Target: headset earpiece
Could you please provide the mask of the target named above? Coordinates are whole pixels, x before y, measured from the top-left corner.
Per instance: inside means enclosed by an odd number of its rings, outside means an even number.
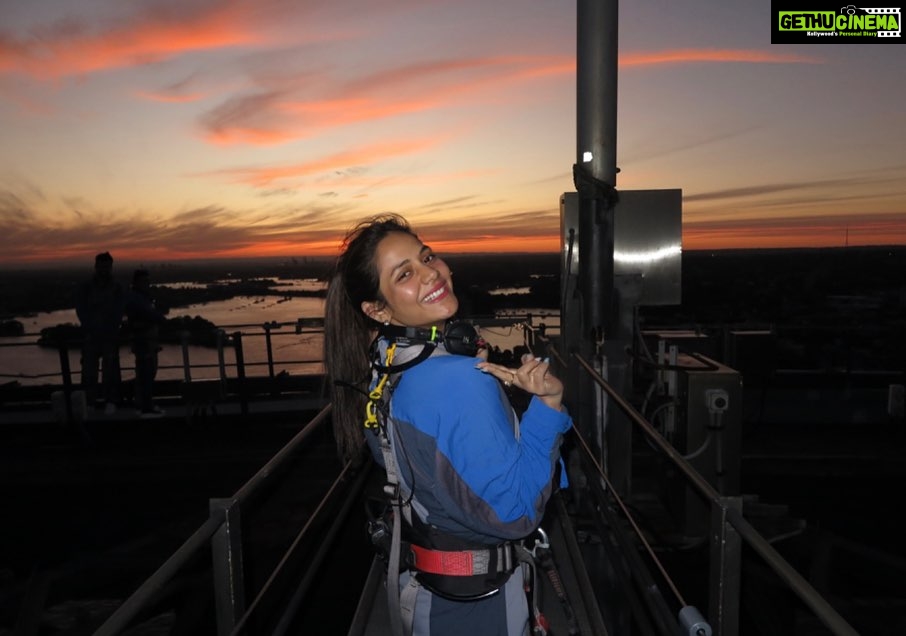
[[[471,323],[463,321],[457,321],[448,324],[444,331],[443,340],[446,350],[454,354],[475,357],[484,342],[480,337],[475,327]]]

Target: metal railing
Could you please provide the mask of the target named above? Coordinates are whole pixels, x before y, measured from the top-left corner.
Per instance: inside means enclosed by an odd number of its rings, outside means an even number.
[[[314,574],[325,557],[357,497],[347,494],[361,492],[367,473],[363,471],[352,479],[350,463],[345,464],[284,555],[251,601],[247,599],[244,570],[243,537],[240,521],[242,513],[284,468],[300,449],[328,419],[330,409],[327,405],[264,466],[230,498],[210,500],[210,517],[133,593],[125,600],[94,634],[98,636],[112,636],[123,632],[138,615],[158,598],[160,591],[191,563],[196,556],[210,546],[213,562],[213,582],[216,612],[217,633],[221,636],[244,634],[249,620],[262,601],[272,590],[274,583],[301,543],[309,539],[316,520],[323,516],[328,503],[342,497],[339,511],[326,531],[319,529],[317,551],[308,564],[307,574],[297,586],[278,623],[275,634],[285,633],[294,611],[310,588]]]
[[[858,636],[858,632],[799,574],[743,516],[741,510],[742,502],[740,497],[726,497],[717,492],[649,422],[607,382],[591,363],[578,354],[574,354],[577,363],[608,396],[619,409],[651,440],[691,486],[711,505],[710,534],[710,561],[709,602],[712,621],[711,626],[718,635],[731,636],[739,633],[740,575],[743,542],[750,547],[831,632],[838,636]],[[606,473],[595,460],[592,451],[585,445],[585,454],[594,462],[598,474],[608,485],[609,494],[619,505],[653,560],[658,565],[672,592],[683,607],[687,604],[634,522],[631,513],[607,481]],[[553,346],[551,351],[565,369],[567,363]],[[606,496],[602,488],[595,491],[599,498]],[[581,441],[579,431],[573,431]]]
[[[301,318],[293,322],[254,324],[231,324],[218,327],[208,334],[208,345],[197,345],[188,331],[180,331],[180,343],[163,345],[171,350],[170,360],[178,356],[181,364],[160,364],[154,384],[155,399],[161,401],[187,405],[200,399],[212,403],[237,402],[242,414],[247,414],[255,392],[264,391],[273,396],[311,390],[311,380],[320,377],[323,371],[320,345],[301,346],[299,339],[318,339],[323,333],[323,318]],[[52,371],[29,374],[0,374],[0,401],[15,411],[45,410],[47,404],[60,411],[53,415],[67,426],[78,427],[87,416],[85,395],[78,393],[84,390],[76,356],[81,349],[81,341],[63,338],[52,342],[39,342],[39,334],[22,334],[14,342],[0,338],[0,355],[10,352],[17,358],[37,349],[56,350],[57,368]],[[135,389],[135,366],[118,363],[118,391],[120,400],[127,404]],[[278,359],[274,352],[276,342],[283,349],[292,348],[291,355]],[[124,338],[120,343],[119,358],[132,359],[123,352],[130,342]],[[19,380],[42,380],[37,383],[20,383]],[[42,363],[45,368],[55,363],[49,359]],[[260,346],[249,346],[249,342],[263,342]],[[35,339],[23,342],[22,337]]]
[[[230,368],[237,374],[248,375],[247,370],[266,367],[266,375],[273,379],[282,367],[298,365],[321,365],[321,356],[306,358],[294,358],[276,361],[274,354],[274,340],[296,336],[320,335],[323,331],[323,318],[300,318],[291,322],[246,323],[219,325],[212,330],[213,346],[206,346],[217,353],[217,363],[200,363],[191,361],[192,334],[186,330],[180,331],[180,343],[166,345],[179,347],[181,352],[181,365],[160,365],[157,371],[179,370],[186,381],[192,380],[192,371],[202,369],[217,369],[221,378],[225,378]],[[0,339],[0,351],[9,350],[42,348],[55,349],[59,356],[59,367],[53,371],[38,373],[0,373],[0,378],[12,380],[57,378],[61,384],[72,379],[73,372],[69,353],[80,351],[81,343],[79,339],[61,339],[55,342],[41,342],[39,333],[23,333],[15,339],[30,338],[34,339],[23,342],[8,342],[9,337]],[[253,340],[263,338],[266,356],[264,360],[250,361],[246,359],[244,342],[247,338]],[[120,338],[120,348],[129,345],[129,338]],[[234,352],[234,359],[228,362],[226,352],[230,350]],[[134,367],[123,365],[121,371],[134,371]]]

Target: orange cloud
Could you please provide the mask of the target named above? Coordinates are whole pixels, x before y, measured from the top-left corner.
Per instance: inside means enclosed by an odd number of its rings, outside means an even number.
[[[320,222],[315,229],[300,219],[291,227],[265,226],[258,229],[251,225],[240,227],[217,226],[213,216],[200,224],[182,223],[171,227],[169,234],[147,224],[140,227],[141,237],[134,228],[109,227],[101,231],[94,227],[69,231],[49,230],[40,241],[28,242],[28,234],[0,255],[0,264],[54,261],[87,262],[98,250],[109,249],[118,260],[152,262],[205,258],[284,256],[332,256],[338,253],[344,229]],[[756,220],[732,223],[688,223],[684,225],[683,250],[788,248],[871,245],[906,245],[906,222],[895,216],[879,216],[864,222],[854,220],[790,219],[775,224]],[[557,253],[561,248],[555,213],[540,217],[536,214],[522,213],[502,216],[522,220],[521,225],[507,229],[491,219],[491,229],[482,224],[447,221],[428,222],[416,221],[419,235],[440,254],[495,252],[522,253]]]
[[[341,126],[359,122],[423,111],[437,105],[437,100],[425,98],[393,103],[384,103],[368,98],[348,98],[310,103],[288,102],[280,107],[283,112],[300,117],[304,121],[310,122],[312,126],[320,128]]]
[[[555,233],[546,235],[527,237],[492,236],[479,239],[436,241],[431,241],[431,248],[442,254],[475,253],[557,253],[560,249],[559,236]]]
[[[342,86],[330,96],[306,98],[295,95],[295,86],[231,98],[206,114],[201,118],[202,135],[207,142],[219,145],[249,144],[268,145],[283,143],[311,136],[326,129],[449,107],[467,100],[477,100],[482,90],[491,87],[498,96],[503,83],[522,82],[542,77],[572,75],[575,70],[574,59],[558,57],[505,56],[499,57],[441,60],[410,65],[370,75]]]
[[[440,254],[491,253],[548,253],[560,251],[558,235],[549,233],[529,238],[522,237],[490,236],[458,240],[454,238],[428,241],[431,247]],[[214,253],[205,253],[202,257],[235,257],[239,258],[286,257],[295,255],[314,256],[334,256],[339,253],[341,246],[341,232],[335,232],[336,236],[334,240],[324,240],[301,243],[282,240],[260,241],[244,247],[218,251]]]
[[[274,94],[261,94],[232,100],[207,114],[203,120],[203,136],[205,140],[216,145],[272,145],[289,142],[311,135],[314,131],[426,110],[437,105],[436,100],[386,103],[367,98],[352,98],[305,102],[286,100],[282,101]]]
[[[807,247],[827,247],[853,245],[906,245],[906,214],[885,214],[851,217],[800,217],[776,219],[755,219],[731,221],[691,222],[683,223],[683,249],[725,249]]]
[[[372,74],[346,84],[333,95],[311,99],[295,97],[293,88],[237,97],[210,111],[202,120],[203,136],[208,142],[220,145],[242,144],[265,145],[284,143],[306,137],[328,128],[453,106],[467,100],[481,99],[483,89],[492,88],[498,102],[501,85],[552,77],[572,77],[576,67],[574,57],[540,56],[495,56],[483,58],[464,58],[422,62]],[[619,62],[622,67],[704,62],[785,63],[822,63],[819,58],[795,53],[748,50],[707,50],[686,49],[624,55]]]
[[[436,145],[439,141],[425,139],[399,142],[392,141],[359,148],[338,153],[312,161],[283,166],[271,166],[260,168],[245,168],[229,169],[205,173],[195,176],[215,176],[224,177],[234,183],[242,183],[259,188],[270,187],[274,182],[301,178],[324,173],[348,170],[352,167],[360,167],[390,158],[424,151]]]
[[[100,31],[93,31],[84,24],[70,21],[41,29],[31,38],[18,38],[8,35],[0,36],[0,72],[18,72],[42,79],[89,73],[156,62],[190,52],[264,42],[264,35],[253,30],[248,9],[234,0],[229,2],[180,5],[153,9],[126,22],[116,24]]]
[[[619,65],[623,67],[646,66],[702,62],[772,63],[821,64],[822,60],[816,57],[794,53],[752,50],[684,49],[677,50],[628,54],[619,56]]]
[[[395,94],[400,90],[413,89],[420,90],[424,88],[426,83],[441,89],[450,85],[452,79],[457,76],[464,76],[471,81],[480,80],[482,84],[491,81],[496,82],[507,79],[532,77],[556,74],[571,74],[575,72],[575,61],[573,57],[537,56],[493,56],[480,58],[462,58],[427,61],[373,74],[359,80],[346,84],[344,90],[345,94],[356,94],[379,91]],[[462,86],[457,86],[455,90],[460,90]]]
[[[165,103],[189,103],[199,101],[204,99],[205,95],[201,93],[186,94],[180,95],[160,93],[152,93],[140,91],[134,94],[141,99]]]

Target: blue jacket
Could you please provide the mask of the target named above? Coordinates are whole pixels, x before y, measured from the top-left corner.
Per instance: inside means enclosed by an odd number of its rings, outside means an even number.
[[[439,349],[431,358],[402,373],[393,391],[390,403],[396,457],[404,493],[414,488],[413,509],[423,521],[445,533],[469,542],[488,545],[525,537],[537,528],[552,490],[562,436],[571,426],[571,419],[566,413],[552,409],[534,397],[519,423],[498,380],[474,367],[479,359],[447,354]],[[561,473],[561,485],[565,485],[565,473]]]

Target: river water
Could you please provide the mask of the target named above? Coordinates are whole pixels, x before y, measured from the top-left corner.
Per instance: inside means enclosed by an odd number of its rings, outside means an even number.
[[[247,376],[261,376],[270,373],[264,324],[275,323],[282,326],[270,329],[271,353],[275,373],[308,374],[321,372],[323,338],[319,328],[304,327],[297,332],[296,323],[299,319],[317,319],[323,317],[324,302],[322,298],[269,296],[238,296],[227,300],[192,305],[171,310],[168,317],[199,316],[215,324],[227,334],[242,331],[242,352]],[[25,326],[26,336],[16,338],[0,337],[0,384],[14,381],[24,385],[61,384],[61,356],[56,349],[36,346],[36,342],[41,329],[67,323],[78,324],[74,308],[16,318]],[[185,379],[184,356],[189,359],[191,379],[219,378],[220,353],[214,347],[165,345],[160,354],[158,379]],[[523,331],[517,325],[482,328],[482,335],[493,345],[505,350],[524,343]],[[222,351],[227,377],[236,377],[236,351],[229,342]],[[132,356],[127,343],[121,350],[121,363],[124,381],[134,377]],[[69,364],[73,374],[73,381],[78,381],[80,351],[69,351]]]
[[[301,318],[318,318],[323,316],[323,298],[266,296],[256,297],[241,296],[225,300],[172,309],[167,317],[199,316],[215,324],[229,334],[240,330],[244,334],[242,351],[247,375],[267,375],[267,346],[263,324],[268,323],[294,323]],[[25,327],[26,335],[18,338],[0,338],[0,382],[18,381],[23,384],[60,383],[61,356],[56,349],[35,346],[40,329],[66,323],[79,324],[74,308],[17,318]],[[314,373],[320,370],[322,336],[308,328],[297,334],[293,324],[271,329],[272,353],[276,372],[284,370],[291,373]],[[215,347],[189,346],[184,350],[191,366],[191,379],[219,377],[219,353]],[[158,379],[184,379],[184,351],[180,345],[165,345],[159,357],[160,367]],[[133,377],[133,358],[127,343],[121,349],[120,356],[124,380]],[[228,376],[235,377],[235,349],[228,343],[224,348],[224,362],[229,367]],[[79,368],[79,350],[69,351],[70,368],[77,375]]]

